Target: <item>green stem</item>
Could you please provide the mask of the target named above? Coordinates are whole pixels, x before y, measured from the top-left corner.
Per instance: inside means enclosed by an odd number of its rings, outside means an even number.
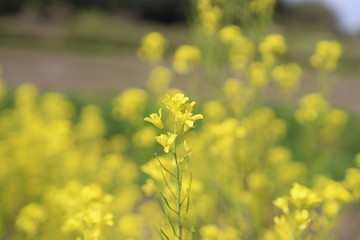
[[[174,157],[176,165],[176,170],[177,188],[177,221],[178,235],[178,239],[181,240],[182,240],[182,232],[181,213],[181,194],[182,184],[181,173],[179,167],[179,163],[177,158],[176,149],[174,149]]]

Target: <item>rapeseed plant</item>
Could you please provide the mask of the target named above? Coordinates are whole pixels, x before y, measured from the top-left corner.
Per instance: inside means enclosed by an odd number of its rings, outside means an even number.
[[[144,165],[143,171],[153,177],[157,184],[165,183],[166,188],[159,192],[162,202],[161,207],[172,229],[172,233],[167,233],[160,227],[160,237],[167,239],[171,239],[175,238],[181,240],[187,238],[192,239],[191,232],[188,232],[189,236],[185,237],[183,228],[186,216],[189,210],[190,200],[190,194],[192,182],[192,178],[190,174],[190,180],[186,183],[185,176],[185,171],[187,167],[192,148],[188,146],[185,139],[183,143],[183,156],[179,157],[179,152],[177,144],[177,139],[189,130],[194,127],[194,122],[203,118],[201,114],[194,115],[192,112],[196,102],[186,103],[190,100],[181,93],[178,93],[173,96],[168,95],[162,100],[166,108],[170,114],[171,124],[164,125],[162,118],[162,108],[159,109],[158,114],[154,113],[144,119],[160,129],[164,130],[166,134],[161,134],[154,139],[162,146],[165,153],[171,153],[173,160],[171,164],[167,158],[155,157],[159,165],[160,171],[153,169],[154,165]],[[151,194],[156,187],[154,180],[148,180],[146,185],[143,188],[146,194]]]

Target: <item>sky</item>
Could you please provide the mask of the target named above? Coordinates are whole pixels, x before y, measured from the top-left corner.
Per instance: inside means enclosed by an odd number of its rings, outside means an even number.
[[[325,4],[333,13],[337,20],[340,29],[346,33],[351,34],[355,34],[360,32],[360,0],[283,0],[281,1],[296,4],[307,2],[321,2]]]

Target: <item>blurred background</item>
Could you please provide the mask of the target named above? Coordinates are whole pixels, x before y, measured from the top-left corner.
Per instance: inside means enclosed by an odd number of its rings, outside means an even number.
[[[149,67],[136,58],[136,50],[143,36],[152,31],[161,31],[169,41],[169,55],[179,45],[191,42],[192,35],[187,25],[188,4],[181,0],[4,0],[0,0],[0,62],[4,68],[4,77],[11,88],[25,82],[36,83],[41,89],[62,91],[92,99],[113,96],[125,87],[140,87],[145,85]],[[289,49],[286,58],[299,62],[307,71],[307,78],[311,78],[311,69],[308,63],[308,58],[314,50],[317,41],[323,39],[336,39],[344,45],[344,54],[337,74],[341,81],[333,95],[336,103],[350,110],[360,111],[360,106],[355,102],[360,84],[356,77],[360,70],[360,50],[359,45],[360,17],[358,13],[360,2],[356,0],[320,0],[316,1],[304,0],[282,0],[277,3],[274,30],[286,36]]]

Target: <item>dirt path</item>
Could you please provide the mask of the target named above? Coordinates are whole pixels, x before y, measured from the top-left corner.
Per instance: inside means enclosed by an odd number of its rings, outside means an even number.
[[[148,66],[144,63],[136,59],[136,56],[118,57],[105,57],[83,56],[50,52],[43,52],[27,50],[0,49],[0,63],[4,68],[4,78],[11,87],[17,86],[23,83],[33,83],[44,89],[66,91],[78,91],[106,93],[115,93],[126,87],[139,87],[143,86],[148,72]]]
[[[124,88],[129,87],[143,87],[148,74],[149,68],[147,64],[140,61],[134,56],[102,57],[77,55],[53,52],[48,52],[17,49],[10,49],[0,48],[0,63],[5,68],[4,76],[9,86],[14,87],[24,83],[34,83],[43,89],[63,91],[83,92],[114,95]],[[335,105],[354,111],[360,112],[360,78],[345,76],[334,76],[337,79],[331,99]],[[310,74],[306,74],[304,79],[303,90],[312,88],[314,80],[314,75]]]

